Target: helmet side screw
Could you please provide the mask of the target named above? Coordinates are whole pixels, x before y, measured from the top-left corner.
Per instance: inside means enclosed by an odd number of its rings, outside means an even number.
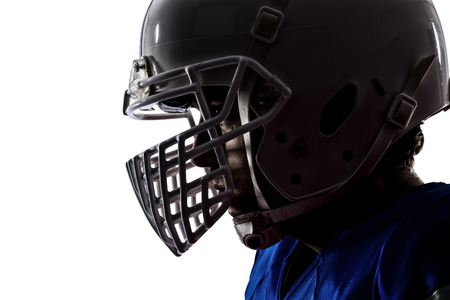
[[[136,61],[134,62],[133,63],[133,67],[134,71],[138,72],[139,70],[139,65]]]
[[[300,141],[298,141],[293,144],[293,149],[294,153],[298,155],[304,155],[307,149],[307,145],[304,143]]]
[[[132,66],[134,70],[134,71],[138,72],[140,69],[144,69],[146,67],[146,63],[144,58],[141,58],[133,61],[133,66]]]

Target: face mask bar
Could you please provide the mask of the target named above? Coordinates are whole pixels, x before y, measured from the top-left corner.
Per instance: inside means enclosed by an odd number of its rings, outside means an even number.
[[[176,117],[190,112],[157,114],[153,108],[155,104],[189,95],[195,96],[195,107],[200,111],[202,122],[186,131],[159,144],[132,158],[127,164],[127,170],[137,197],[151,225],[161,239],[175,255],[179,256],[186,251],[226,212],[231,202],[233,186],[231,175],[222,146],[228,141],[266,124],[276,116],[290,96],[290,89],[255,61],[247,57],[231,56],[212,60],[169,71],[135,82],[139,89],[151,91],[155,86],[170,85],[171,79],[180,82],[180,77],[185,77],[186,84],[142,97],[131,97],[132,93],[128,91],[129,99],[125,98],[124,113],[130,117],[143,120]],[[239,88],[248,70],[263,79],[267,86],[272,86],[277,96],[271,108],[257,118],[223,134],[217,130],[219,124],[227,118],[237,98]],[[234,66],[234,74],[221,110],[216,116],[212,114],[202,89],[202,72],[215,68],[220,68]],[[216,167],[207,169],[207,174],[198,174],[192,163],[192,159],[212,151],[217,163]],[[193,148],[188,142],[198,135],[206,133],[210,140]],[[212,187],[220,183],[221,188],[216,190]],[[239,105],[249,106],[249,104],[239,101]]]
[[[139,202],[152,227],[162,240],[175,255],[179,256],[186,251],[193,244],[226,212],[231,196],[231,188],[219,194],[212,186],[215,178],[221,178],[226,182],[231,182],[227,169],[222,167],[201,177],[194,181],[187,183],[186,179],[188,171],[193,170],[195,166],[190,162],[180,166],[170,167],[164,164],[158,168],[158,164],[160,160],[177,160],[178,151],[167,152],[164,158],[154,156],[160,151],[165,151],[160,148],[154,148],[148,150],[132,159],[127,164],[127,170]],[[158,169],[166,172],[157,172]]]

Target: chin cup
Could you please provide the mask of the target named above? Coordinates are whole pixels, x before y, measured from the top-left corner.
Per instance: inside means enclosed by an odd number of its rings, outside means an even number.
[[[279,228],[278,223],[274,223],[270,217],[262,215],[261,212],[254,212],[246,214],[240,215],[234,218],[233,220],[235,228],[243,244],[249,248],[255,250],[259,250],[267,248],[281,241],[284,237]]]

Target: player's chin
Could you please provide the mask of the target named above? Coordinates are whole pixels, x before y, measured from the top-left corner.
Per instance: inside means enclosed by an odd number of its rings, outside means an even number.
[[[233,218],[243,214],[243,211],[235,208],[235,207],[230,206],[230,208],[228,208],[228,212]]]

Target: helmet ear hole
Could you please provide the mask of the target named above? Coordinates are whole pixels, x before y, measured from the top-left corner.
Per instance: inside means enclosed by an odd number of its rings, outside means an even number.
[[[322,134],[326,136],[330,136],[334,134],[339,130],[349,117],[353,111],[356,99],[357,94],[357,90],[355,84],[347,84],[332,97],[325,106],[322,112],[320,124],[320,130]]]

